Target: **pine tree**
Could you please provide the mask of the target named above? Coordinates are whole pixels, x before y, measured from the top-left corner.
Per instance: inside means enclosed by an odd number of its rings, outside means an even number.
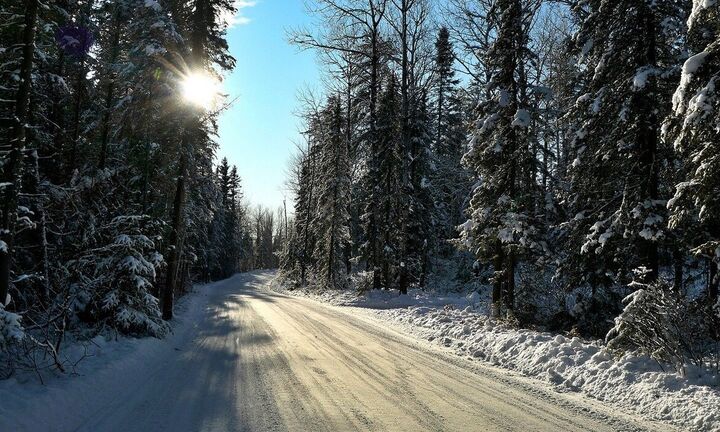
[[[575,7],[578,13],[586,16],[575,39],[585,71],[583,92],[570,113],[575,125],[573,129],[570,206],[574,216],[568,249],[571,258],[563,264],[571,285],[590,285],[594,296],[596,289],[629,282],[636,268],[645,267],[647,282],[657,278],[659,265],[659,248],[665,236],[665,191],[658,174],[668,155],[660,139],[660,124],[670,107],[668,87],[677,65],[676,36],[681,11],[676,1],[620,1],[592,0],[579,2]]]
[[[341,286],[345,283],[341,277],[345,268],[343,255],[347,244],[350,240],[349,234],[349,215],[347,211],[347,203],[350,185],[347,146],[344,139],[343,130],[344,119],[342,115],[340,100],[336,97],[330,97],[324,111],[320,113],[323,131],[318,151],[318,185],[317,218],[315,222],[317,233],[318,245],[315,253],[321,278],[328,287],[332,288]]]
[[[32,85],[32,76],[35,48],[36,27],[39,3],[37,0],[25,1],[19,44],[22,50],[19,54],[20,62],[16,76],[19,83],[12,99],[14,106],[11,110],[11,115],[3,116],[3,126],[8,127],[10,132],[5,138],[0,149],[3,153],[2,175],[0,183],[0,189],[3,199],[0,224],[0,303],[7,304],[12,280],[12,263],[14,251],[14,238],[16,234],[18,216],[18,196],[20,192],[21,184],[23,159],[26,151],[28,118]]]
[[[374,272],[381,275],[381,287],[388,289],[394,286],[396,269],[399,265],[398,259],[400,255],[402,246],[399,242],[402,228],[400,224],[402,220],[399,197],[402,192],[402,186],[401,171],[403,167],[402,141],[400,133],[400,103],[397,91],[397,81],[394,75],[390,75],[387,85],[380,97],[378,107],[377,146],[379,164],[376,171],[369,171],[367,175],[374,177],[367,180],[367,185],[375,185],[369,192],[368,206],[376,203],[380,206],[375,210],[379,215],[377,231],[378,255]],[[372,210],[367,208],[368,213]]]
[[[708,260],[709,266],[707,293],[711,306],[718,302],[718,295],[720,256],[720,204],[717,198],[720,193],[720,119],[720,28],[720,7],[717,3],[695,0],[689,20],[688,46],[692,55],[684,62],[680,83],[673,96],[673,112],[665,126],[665,136],[673,144],[682,161],[681,172],[684,176],[676,187],[674,195],[667,205],[670,211],[669,225],[671,229],[681,232],[692,252]]]
[[[318,151],[317,146],[319,127],[317,119],[312,118],[308,133],[308,148],[306,153],[302,154],[299,164],[298,185],[295,195],[295,219],[293,240],[289,247],[287,266],[286,270],[296,281],[301,286],[305,286],[309,270],[313,264],[312,250],[315,244],[315,233],[313,229],[316,214],[317,190],[316,179]]]
[[[492,300],[495,314],[499,313],[501,306],[511,314],[515,306],[515,283],[517,262],[523,253],[542,248],[535,223],[536,212],[534,201],[536,190],[535,180],[529,176],[535,162],[529,148],[528,128],[531,120],[527,104],[524,66],[528,53],[527,46],[528,30],[525,24],[527,11],[519,0],[503,0],[496,3],[498,21],[496,40],[487,54],[487,64],[491,71],[489,91],[494,99],[483,102],[482,111],[470,143],[470,149],[464,158],[464,163],[476,174],[478,182],[472,194],[469,211],[470,219],[465,223],[462,235],[464,241],[480,260],[492,259],[494,272]]]
[[[214,145],[209,138],[209,134],[198,113],[189,113],[181,126],[182,133],[179,142],[179,155],[177,163],[177,177],[173,203],[168,245],[168,267],[161,297],[164,319],[171,319],[173,314],[173,299],[179,281],[183,255],[182,247],[186,224],[185,213],[188,179],[198,166],[211,161]],[[225,70],[234,68],[235,60],[229,55],[227,43],[224,37],[225,25],[219,18],[223,13],[235,11],[234,4],[228,0],[195,0],[187,19],[190,48],[188,73],[212,73],[210,67],[211,63]]]
[[[438,226],[441,231],[440,237],[444,240],[454,238],[457,234],[456,227],[462,223],[463,206],[467,194],[469,176],[460,162],[465,152],[466,136],[466,126],[464,120],[462,101],[459,95],[459,86],[460,80],[455,77],[455,55],[447,27],[441,27],[435,45],[435,63],[433,80],[434,108],[434,129],[435,135],[433,144],[435,169],[431,179],[434,198],[438,213]],[[444,254],[448,254],[446,246]]]
[[[426,95],[422,94],[413,102],[410,115],[410,131],[409,135],[410,147],[406,156],[409,161],[408,170],[409,187],[405,192],[399,203],[404,220],[405,232],[405,248],[404,259],[400,264],[400,276],[401,280],[399,284],[401,293],[407,293],[408,283],[414,283],[420,287],[425,287],[426,280],[430,269],[430,255],[434,250],[435,244],[438,236],[436,232],[436,210],[431,189],[431,180],[433,176],[432,165],[433,160],[431,147],[432,139],[431,119]],[[402,278],[407,279],[407,283],[403,283]]]

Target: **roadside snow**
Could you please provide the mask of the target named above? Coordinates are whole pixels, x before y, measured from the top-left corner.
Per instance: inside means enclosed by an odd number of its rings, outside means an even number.
[[[587,341],[544,332],[512,328],[488,317],[486,304],[480,299],[488,297],[475,292],[468,295],[452,294],[433,295],[419,291],[412,291],[407,295],[401,295],[396,291],[378,291],[362,296],[349,292],[326,292],[321,294],[294,291],[290,294],[311,298],[338,306],[361,308],[357,312],[371,315],[415,337],[453,350],[456,354],[487,362],[553,384],[558,391],[579,392],[655,420],[665,421],[693,431],[720,430],[720,396],[718,375],[707,371],[689,368],[685,377],[673,372],[670,366],[665,368],[650,358],[631,354],[618,358],[607,352],[600,341]]]
[[[42,371],[42,384],[36,373],[29,371],[17,371],[11,378],[0,381],[0,431],[21,430],[40,430],[31,424],[37,416],[37,408],[42,406],[43,418],[53,418],[52,430],[71,430],[77,420],[91,416],[98,408],[114,401],[123,390],[149,379],[155,371],[145,368],[159,358],[173,358],[177,356],[177,347],[194,335],[192,330],[205,311],[203,305],[213,284],[194,287],[196,291],[183,297],[176,305],[176,318],[173,322],[172,333],[163,339],[97,336],[90,341],[69,343],[59,352],[67,368],[66,374]],[[133,373],[137,370],[144,371],[140,376]],[[96,389],[105,389],[101,393]]]

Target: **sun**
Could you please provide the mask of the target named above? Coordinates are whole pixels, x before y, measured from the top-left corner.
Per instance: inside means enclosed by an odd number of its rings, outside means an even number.
[[[215,106],[220,96],[220,82],[212,76],[206,73],[201,73],[196,72],[185,75],[181,83],[182,93],[184,99],[190,103],[204,109],[210,109]]]

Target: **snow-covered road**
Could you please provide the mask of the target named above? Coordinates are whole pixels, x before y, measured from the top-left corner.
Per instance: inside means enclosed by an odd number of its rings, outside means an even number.
[[[0,430],[25,431],[350,431],[577,431],[658,430],[656,425],[638,422],[575,394],[560,394],[513,374],[462,359],[386,328],[369,316],[355,315],[314,301],[270,292],[265,287],[273,275],[269,271],[240,275],[206,287],[188,306],[174,335],[165,340],[144,343],[97,371],[44,389],[31,400],[19,401],[0,411]]]

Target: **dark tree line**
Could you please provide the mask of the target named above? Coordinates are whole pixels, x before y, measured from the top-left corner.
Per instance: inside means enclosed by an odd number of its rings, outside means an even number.
[[[656,325],[662,312],[648,307],[648,316],[635,319],[639,300],[669,304],[654,294],[664,293],[703,323],[693,328],[700,338],[717,337],[718,268],[720,257],[718,225],[718,67],[718,4],[688,0],[642,1],[579,0],[570,2],[503,0],[455,0],[448,4],[417,0],[316,0],[311,8],[321,31],[295,30],[290,40],[300,47],[316,50],[327,74],[325,100],[306,109],[307,141],[294,171],[296,217],[283,267],[288,276],[302,286],[316,280],[331,288],[356,282],[367,289],[423,287],[440,262],[461,261],[467,251],[475,257],[474,278],[491,286],[491,299],[495,315],[603,336],[620,316],[614,330]]]
[[[211,77],[236,65],[228,50],[222,17],[235,10],[231,0],[139,0],[59,2],[27,1],[0,1],[0,209],[0,337],[1,375],[7,375],[15,367],[35,363],[63,368],[60,352],[64,339],[90,337],[105,330],[134,335],[162,336],[172,315],[174,298],[187,291],[192,282],[223,278],[256,265],[256,235],[249,210],[243,204],[239,172],[224,160],[215,166],[216,143],[213,138],[221,106],[201,107],[186,99],[183,84],[190,76]]]

